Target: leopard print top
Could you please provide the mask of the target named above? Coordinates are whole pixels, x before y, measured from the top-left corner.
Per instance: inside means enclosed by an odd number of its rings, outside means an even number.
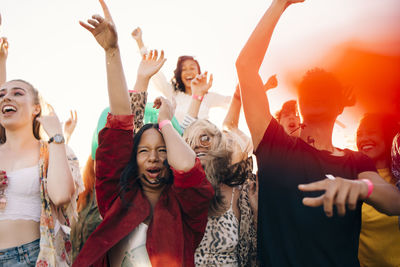
[[[147,92],[140,92],[130,91],[129,94],[132,114],[134,114],[134,134],[136,134],[144,124],[144,118],[145,108],[147,101]]]
[[[232,191],[232,196],[229,209],[221,215],[217,216],[209,216],[205,232],[202,240],[195,253],[195,262],[196,266],[219,266],[234,267],[238,266],[237,247],[239,240],[239,222],[234,213],[232,207],[232,202],[234,195],[235,187]]]

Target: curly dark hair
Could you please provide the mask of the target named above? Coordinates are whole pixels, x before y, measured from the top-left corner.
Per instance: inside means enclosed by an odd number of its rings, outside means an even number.
[[[175,91],[180,91],[184,93],[186,92],[186,89],[181,78],[182,68],[184,61],[189,60],[193,60],[196,64],[198,68],[199,73],[201,73],[200,65],[199,65],[198,61],[193,58],[195,57],[189,56],[180,56],[178,59],[176,68],[174,71],[174,76],[171,81]]]
[[[129,192],[139,180],[139,175],[138,171],[137,158],[138,146],[140,142],[142,136],[144,132],[152,128],[158,130],[159,128],[158,124],[149,123],[142,126],[140,130],[135,134],[133,142],[133,146],[130,160],[122,172],[120,178],[120,187],[121,185],[120,196],[123,203],[126,207],[131,206],[131,203],[125,197],[127,192]],[[171,169],[168,164],[167,159],[164,163],[168,170],[170,179],[168,180],[168,184],[173,184],[173,174]]]

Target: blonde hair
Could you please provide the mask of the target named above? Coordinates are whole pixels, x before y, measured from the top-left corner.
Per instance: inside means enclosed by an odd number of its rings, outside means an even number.
[[[217,213],[224,209],[224,201],[219,188],[221,183],[225,183],[224,181],[226,177],[230,177],[228,168],[231,164],[232,150],[227,139],[217,127],[207,120],[199,119],[190,125],[185,131],[183,135],[184,140],[190,145],[192,149],[201,146],[199,138],[201,135],[206,134],[212,138],[209,150],[202,163],[206,176],[208,180],[214,188],[215,195],[209,208],[210,212]]]

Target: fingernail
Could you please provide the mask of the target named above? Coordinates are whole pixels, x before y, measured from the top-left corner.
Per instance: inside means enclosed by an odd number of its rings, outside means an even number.
[[[3,182],[3,185],[6,185],[7,183],[8,182]]]
[[[6,174],[4,177],[6,180],[8,178]]]

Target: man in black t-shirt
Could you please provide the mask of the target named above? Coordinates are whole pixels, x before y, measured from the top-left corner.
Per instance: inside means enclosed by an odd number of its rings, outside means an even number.
[[[378,175],[372,162],[360,153],[336,148],[332,144],[332,132],[337,116],[342,113],[344,107],[354,102],[333,75],[321,69],[314,69],[306,74],[298,88],[298,103],[303,122],[299,138],[288,136],[280,125],[273,119],[269,110],[269,105],[262,80],[258,73],[268,47],[274,27],[285,10],[290,5],[305,0],[274,0],[258,24],[239,56],[236,63],[245,115],[252,137],[258,164],[259,188],[258,254],[262,266],[359,266],[357,255],[361,216],[361,205],[364,200],[385,214],[400,214],[400,193]]]

